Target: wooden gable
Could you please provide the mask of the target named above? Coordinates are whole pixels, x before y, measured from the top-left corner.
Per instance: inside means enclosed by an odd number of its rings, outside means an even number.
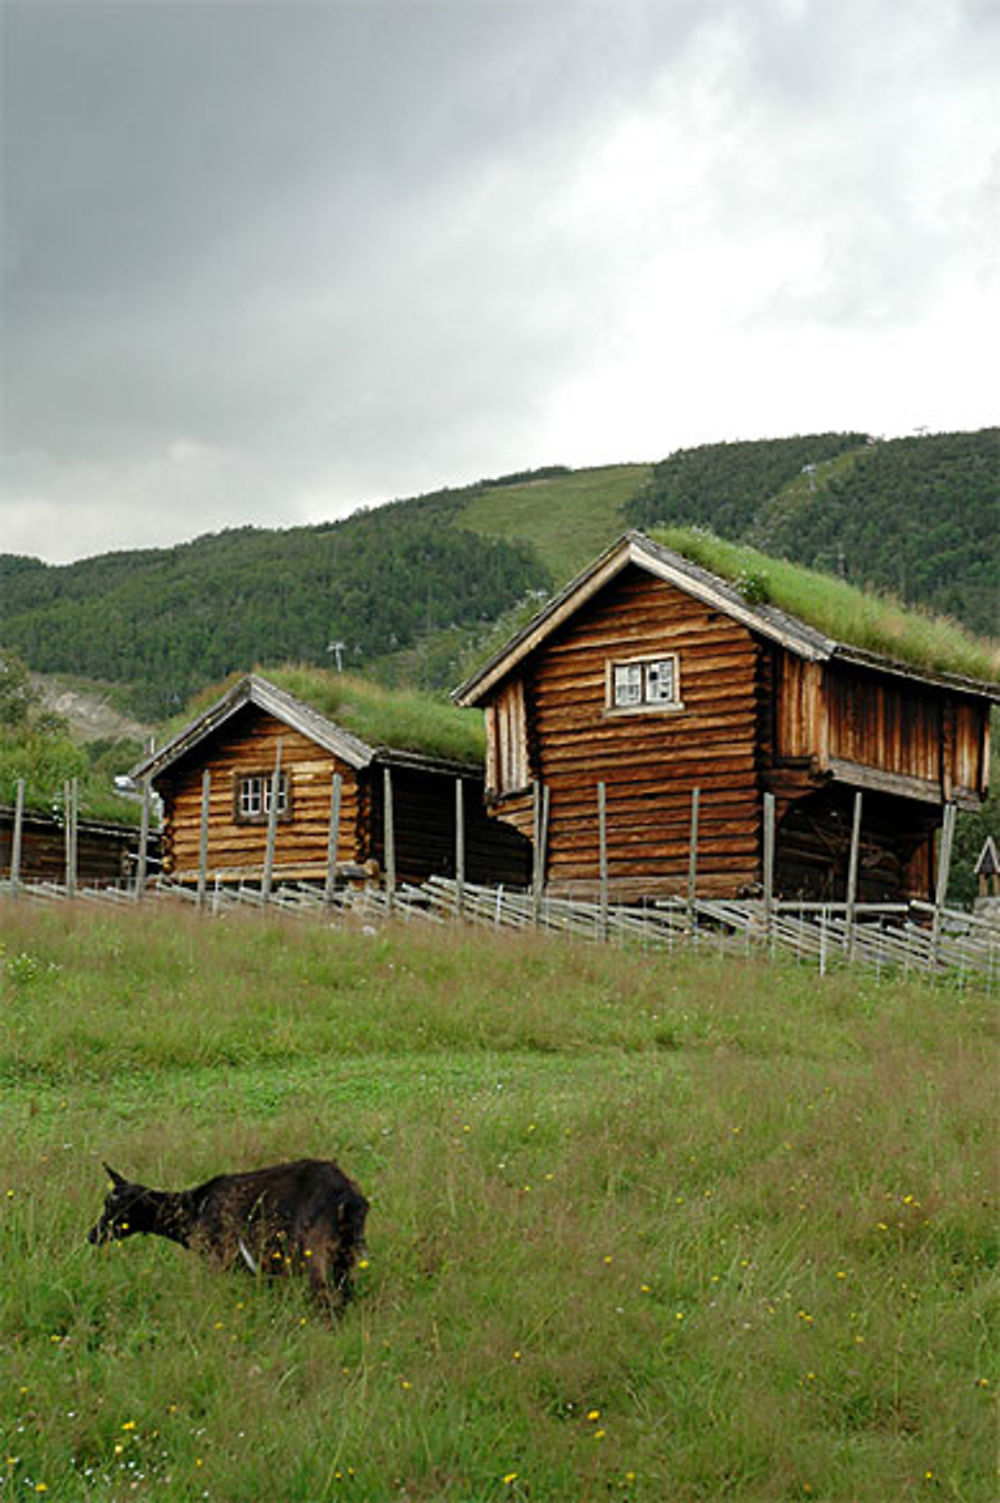
[[[249,778],[269,779],[278,761],[287,783],[287,813],[277,819],[275,866],[286,876],[321,877],[325,871],[333,773],[342,777],[341,810],[337,857],[339,864],[363,861],[361,832],[362,792],[357,769],[271,713],[249,703],[154,781],[164,805],[164,871],[179,880],[194,880],[200,863],[202,793],[206,771],[209,779],[208,868],[213,877],[262,872],[266,847],[267,817],[240,817],[240,781]]]

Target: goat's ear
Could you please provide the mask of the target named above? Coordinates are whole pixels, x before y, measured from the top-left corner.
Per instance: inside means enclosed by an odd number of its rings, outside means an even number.
[[[113,1169],[105,1162],[103,1166],[106,1172],[111,1180],[114,1187],[119,1188],[123,1186],[126,1182],[122,1176]]]

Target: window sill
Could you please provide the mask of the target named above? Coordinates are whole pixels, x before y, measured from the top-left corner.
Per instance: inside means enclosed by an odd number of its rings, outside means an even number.
[[[682,701],[660,704],[644,704],[624,706],[605,706],[603,710],[603,718],[608,719],[630,718],[637,716],[673,716],[683,713],[687,707]]]

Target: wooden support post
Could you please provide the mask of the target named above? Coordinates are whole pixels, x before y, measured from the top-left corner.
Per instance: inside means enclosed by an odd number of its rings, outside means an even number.
[[[10,876],[12,895],[16,896],[20,885],[26,781],[23,777],[18,779],[16,789],[15,812],[12,840]]]
[[[336,883],[338,855],[340,819],[342,796],[342,775],[335,771],[332,779],[330,817],[328,834],[326,875],[324,891],[324,902],[330,904],[333,900]]]
[[[465,856],[466,850],[465,837],[464,796],[464,780],[459,776],[455,783],[455,857],[456,901],[457,915],[461,920],[464,916],[465,896]]]
[[[863,795],[860,791],[856,791],[854,800],[852,826],[847,883],[845,921],[845,941],[848,958],[852,960],[855,954],[855,929],[860,850],[860,837]]]
[[[606,786],[601,780],[597,785],[598,811],[599,867],[599,930],[601,940],[606,942],[608,937],[609,913],[609,878],[607,834]]]
[[[392,781],[390,768],[385,766],[383,776],[384,806],[383,812],[384,832],[385,879],[387,906],[391,912],[395,907],[396,885],[396,862]]]
[[[940,937],[949,879],[951,858],[957,812],[957,806],[952,802],[945,804],[938,856],[931,950],[932,962],[936,965],[939,957]]]
[[[282,743],[279,737],[276,747],[275,765],[270,782],[270,800],[268,810],[265,856],[261,892],[263,903],[269,903],[271,894],[276,845],[279,799],[281,780],[281,763]]]
[[[197,899],[199,907],[204,905],[206,893],[208,856],[211,778],[210,770],[206,768],[203,773],[200,821],[199,862],[199,870],[197,888]]]
[[[767,937],[771,937],[773,922],[775,850],[775,796],[769,792],[764,794],[763,859],[764,915]]]
[[[687,892],[687,901],[690,922],[693,930],[695,920],[695,910],[696,894],[700,789],[696,787],[692,790],[691,803],[689,853]]]

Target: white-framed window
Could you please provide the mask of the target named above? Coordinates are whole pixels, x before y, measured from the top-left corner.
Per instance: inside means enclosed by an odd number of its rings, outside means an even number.
[[[263,821],[269,817],[271,805],[272,783],[273,774],[263,773],[240,775],[236,780],[234,810],[237,820],[243,822]],[[277,813],[279,818],[288,818],[290,813],[290,786],[287,772],[280,772],[279,776]]]
[[[676,653],[626,660],[609,661],[607,676],[607,706],[610,711],[620,711],[683,708],[680,696],[679,665]]]

